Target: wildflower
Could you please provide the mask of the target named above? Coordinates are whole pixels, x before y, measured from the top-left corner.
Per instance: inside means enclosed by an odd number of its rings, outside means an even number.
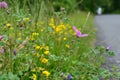
[[[66,80],[71,80],[72,78],[72,76],[70,74],[68,75]]]
[[[33,74],[33,80],[37,80],[37,78],[36,74]]]
[[[55,29],[54,20],[54,18],[51,18],[50,21],[49,26],[50,26],[54,29]]]
[[[0,36],[0,42],[4,37],[5,36]]]
[[[1,1],[3,2],[0,2],[0,9],[3,8],[7,9],[8,7],[7,3],[5,1]]]
[[[43,63],[47,63],[48,61],[48,59],[44,58],[40,61]]]
[[[48,55],[49,53],[49,51],[45,51],[44,54]]]
[[[106,51],[107,49],[107,51],[111,49],[111,46],[107,46]]]
[[[35,49],[38,50],[40,49],[40,46],[36,46]]]
[[[67,40],[66,36],[65,38],[64,36],[63,40]]]
[[[68,44],[64,45],[68,48],[70,48],[70,46]]]
[[[15,50],[13,52],[15,56],[17,53],[17,51]]]
[[[9,23],[7,23],[6,26],[9,27],[12,25]]]
[[[28,21],[31,19],[29,18],[24,19],[27,21]]]
[[[50,72],[49,72],[45,70],[45,71],[42,72],[44,75],[48,77],[50,74]]]
[[[1,47],[0,49],[0,53],[2,53],[3,55],[4,51],[4,47]]]
[[[77,37],[85,37],[89,35],[87,34],[83,34],[74,26],[73,25],[73,29],[75,32]]]
[[[33,31],[32,36],[38,36],[39,34],[40,33],[34,32]]]

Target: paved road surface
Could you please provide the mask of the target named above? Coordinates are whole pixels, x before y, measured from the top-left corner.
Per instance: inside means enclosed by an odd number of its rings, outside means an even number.
[[[107,67],[111,67],[113,65],[117,65],[120,69],[120,15],[99,15],[101,16],[96,16],[95,19],[95,23],[97,27],[98,31],[97,32],[97,40],[96,44],[98,45],[111,46],[112,50],[115,52],[115,56],[113,57],[107,57],[106,66]]]

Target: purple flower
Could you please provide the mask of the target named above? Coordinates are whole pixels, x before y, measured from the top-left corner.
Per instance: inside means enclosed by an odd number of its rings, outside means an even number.
[[[68,75],[66,80],[71,80],[72,78],[72,76],[70,74]]]
[[[0,42],[4,37],[5,36],[0,36]]]
[[[111,46],[107,46],[106,49],[109,50],[111,49]]]
[[[15,56],[17,53],[17,51],[15,50],[13,52]]]
[[[0,2],[0,8],[4,8],[7,9],[8,7],[7,3],[5,1],[1,1],[3,2]]]
[[[2,53],[4,53],[4,48],[0,48],[0,53],[4,54]]]
[[[89,35],[87,34],[83,34],[74,26],[73,25],[73,29],[75,32],[77,37],[85,37]]]

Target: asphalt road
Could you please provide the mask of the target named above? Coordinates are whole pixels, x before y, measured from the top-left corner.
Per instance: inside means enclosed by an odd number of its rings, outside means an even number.
[[[97,33],[96,37],[97,35],[97,40],[96,45],[103,45],[107,47],[107,46],[111,46],[111,49],[115,52],[115,56],[113,57],[106,57],[106,60],[105,67],[109,67],[108,68],[113,66],[114,65],[118,66],[119,69],[120,67],[120,15],[97,15],[99,16],[95,16],[95,24],[97,28]]]

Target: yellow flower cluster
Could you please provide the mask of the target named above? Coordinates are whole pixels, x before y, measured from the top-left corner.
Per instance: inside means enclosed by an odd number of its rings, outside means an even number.
[[[49,26],[50,26],[54,29],[55,29],[54,18],[51,18],[50,21]]]
[[[56,25],[54,21],[54,18],[51,18],[50,21],[49,26],[51,26],[55,32],[52,33],[55,33],[56,32],[61,34],[64,33],[66,34],[66,30],[67,32],[68,30],[70,27],[70,25],[68,24],[64,24],[61,22],[60,24]]]
[[[49,53],[49,51],[47,50],[43,52],[45,53],[44,54],[48,55]]]
[[[41,61],[43,63],[48,63],[48,59],[44,58],[42,58]]]
[[[47,78],[50,74],[50,72],[49,72],[45,70],[45,71],[42,72]]]
[[[30,40],[35,40],[35,37],[39,35],[39,33],[35,32],[34,31],[30,37]]]
[[[47,51],[44,53],[48,53],[49,51],[49,46],[42,45],[38,46],[40,45],[36,45],[35,48],[35,50],[42,50],[43,49]]]
[[[37,78],[36,74],[32,74],[34,75],[32,76],[33,80],[37,80]]]
[[[44,44],[40,45],[36,45],[35,47],[35,50],[38,51],[38,53],[33,54],[38,57],[37,58],[41,61],[39,62],[43,63],[44,67],[45,65],[46,64],[48,63],[48,60],[45,55],[44,57],[44,53],[46,55],[48,55],[50,53],[49,50],[49,46],[47,46]],[[35,72],[41,72],[42,70],[42,74],[46,76],[47,78],[50,74],[51,73],[46,70],[46,69],[39,67],[35,67],[37,68],[34,68],[30,71]],[[43,54],[39,54],[39,52],[44,52],[43,53]],[[34,78],[35,80],[35,76],[34,74]],[[41,50],[42,51],[40,51],[40,50]],[[41,55],[42,55],[42,56],[41,57]]]
[[[62,23],[60,23],[57,27],[56,25],[55,31],[61,33],[63,33],[64,30],[66,30],[66,26]]]
[[[34,32],[33,31],[32,36],[38,36],[39,34],[40,33]]]
[[[35,50],[42,50],[44,48],[42,46],[38,46],[38,44],[35,48]]]

